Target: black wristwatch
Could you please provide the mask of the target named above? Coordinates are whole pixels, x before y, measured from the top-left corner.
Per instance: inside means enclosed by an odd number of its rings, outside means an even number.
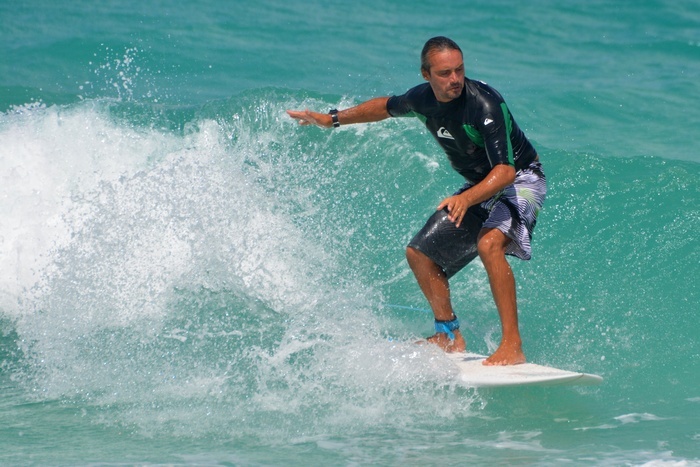
[[[331,109],[329,112],[332,118],[333,126],[334,128],[338,128],[340,125],[338,117],[338,110],[336,109]]]

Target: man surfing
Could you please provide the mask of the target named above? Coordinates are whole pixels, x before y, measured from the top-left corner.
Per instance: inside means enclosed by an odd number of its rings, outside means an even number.
[[[464,352],[467,345],[459,329],[459,322],[452,308],[449,284],[449,279],[478,255],[485,267],[501,323],[502,335],[499,347],[484,361],[484,365],[513,365],[526,362],[518,322],[515,279],[505,255],[511,255],[527,261],[531,256],[531,236],[546,195],[546,180],[536,151],[514,120],[501,95],[486,83],[466,78],[462,51],[453,40],[440,36],[427,41],[421,53],[421,73],[426,82],[398,96],[378,97],[344,110],[331,110],[328,114],[309,111],[287,110],[288,114],[302,125],[315,125],[328,128],[342,125],[380,121],[389,117],[416,116],[420,118],[446,154],[453,168],[465,178],[466,183],[452,195],[442,200],[424,226],[409,243],[406,252],[407,260],[435,315],[435,334],[427,339],[447,352]]]

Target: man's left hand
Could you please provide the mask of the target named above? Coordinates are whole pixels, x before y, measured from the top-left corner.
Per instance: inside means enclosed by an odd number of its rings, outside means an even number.
[[[441,210],[447,207],[448,214],[448,218],[451,222],[455,223],[456,227],[459,227],[470,205],[466,196],[465,197],[466,192],[456,195],[454,195],[445,199],[438,205],[437,210]]]

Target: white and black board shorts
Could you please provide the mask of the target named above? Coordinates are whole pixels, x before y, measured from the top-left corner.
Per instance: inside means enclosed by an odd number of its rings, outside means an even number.
[[[446,209],[435,212],[408,245],[426,255],[443,269],[449,279],[477,256],[477,240],[481,230],[496,228],[512,240],[507,247],[506,254],[528,261],[531,257],[531,241],[538,214],[542,208],[546,196],[547,188],[546,179],[539,161],[535,161],[526,168],[518,171],[514,182],[492,198],[469,208],[459,228],[449,220]],[[454,194],[461,193],[470,188],[473,184],[467,183]]]

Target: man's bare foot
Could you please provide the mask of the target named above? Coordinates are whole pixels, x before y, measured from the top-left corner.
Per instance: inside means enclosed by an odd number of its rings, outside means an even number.
[[[464,352],[466,349],[466,343],[459,330],[454,330],[455,339],[451,340],[446,333],[438,333],[426,339],[430,343],[435,344],[447,353],[453,353]]]
[[[521,364],[526,362],[526,358],[520,344],[511,344],[502,342],[498,349],[489,357],[483,361],[483,365],[488,366],[504,366]]]

